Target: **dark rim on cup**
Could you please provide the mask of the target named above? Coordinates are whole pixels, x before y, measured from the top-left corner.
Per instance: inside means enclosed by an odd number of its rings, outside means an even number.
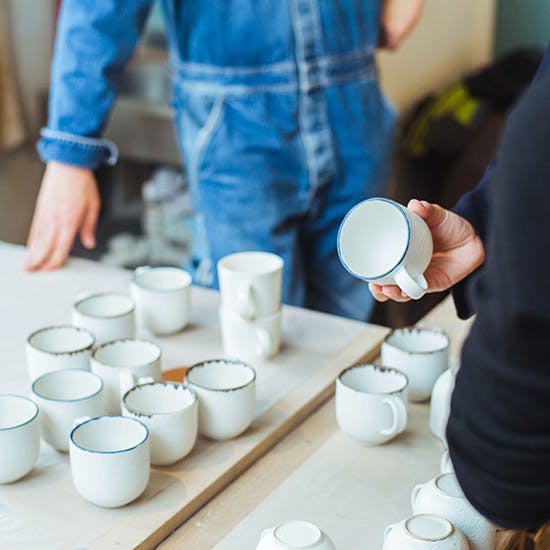
[[[150,266],[140,266],[135,269],[132,274],[132,283],[133,283],[140,288],[147,291],[164,293],[178,291],[190,287],[192,284],[192,276],[187,270],[174,266],[160,266],[156,267]],[[163,270],[178,271],[184,274],[188,277],[188,282],[177,287],[165,289],[154,288],[144,285],[139,282],[140,271],[144,272],[152,270],[158,271]]]
[[[187,384],[170,381],[159,380],[159,381],[148,382],[143,384],[138,384],[127,391],[122,398],[121,405],[129,412],[134,415],[150,418],[153,416],[168,415],[177,413],[186,410],[194,405],[198,400],[198,396],[194,389]],[[129,394],[144,387],[153,385],[171,386],[180,389],[189,391],[193,398],[192,402],[188,405],[176,411],[147,413],[133,409],[126,403],[126,399]]]
[[[16,394],[0,394],[0,399],[4,397],[14,397],[19,399],[23,399],[31,403],[35,408],[35,412],[33,416],[28,420],[19,424],[12,426],[1,428],[0,427],[0,431],[5,431],[14,429],[22,427],[28,424],[34,420],[38,416],[39,412],[39,408],[37,404],[32,400],[24,396]]]
[[[90,371],[79,369],[61,369],[59,370],[47,372],[35,379],[31,386],[32,392],[38,397],[45,400],[55,402],[76,402],[85,400],[94,397],[100,393],[104,386],[103,379],[98,375]],[[74,372],[85,373],[99,380],[100,384],[98,389],[93,393],[80,398],[70,399],[59,399],[48,397],[40,393],[35,389],[35,385],[41,380],[50,376],[55,375],[61,372],[65,373],[70,372]]]
[[[443,329],[437,328],[417,327],[412,326],[408,327],[397,328],[390,331],[384,338],[384,342],[393,347],[398,349],[403,352],[413,355],[425,355],[437,353],[449,348],[450,344],[450,339],[447,333]],[[400,332],[409,334],[428,333],[437,334],[442,336],[445,338],[446,344],[439,348],[425,351],[412,351],[404,349],[396,344],[391,342],[390,340],[392,336]]]
[[[185,379],[189,385],[193,385],[208,391],[225,392],[229,392],[238,390],[247,387],[256,380],[256,372],[254,368],[243,361],[223,359],[211,359],[194,364],[188,368],[185,375]],[[204,367],[213,363],[222,363],[239,365],[249,369],[252,371],[252,377],[250,381],[237,387],[225,389],[210,388],[197,383],[191,382],[188,377],[192,369]]]
[[[409,378],[405,373],[395,368],[378,365],[371,363],[361,363],[345,368],[338,376],[338,380],[347,388],[360,394],[377,395],[391,395],[400,393],[408,387],[409,383]],[[344,374],[351,370],[359,368],[365,368],[368,367],[381,372],[390,372],[398,375],[404,378],[404,384],[401,388],[388,392],[381,392],[361,391],[351,387],[342,380]]]
[[[31,333],[27,338],[27,343],[34,349],[43,353],[60,356],[63,355],[71,355],[83,352],[84,351],[92,349],[96,341],[94,334],[85,328],[84,328],[66,324],[68,325],[53,325],[41,328]],[[84,347],[75,350],[59,351],[52,351],[44,350],[38,347],[31,342],[31,339],[40,333],[58,329],[69,329],[84,333],[90,336],[91,340],[90,344]]]
[[[88,317],[100,319],[112,319],[122,317],[127,315],[131,313],[135,310],[135,303],[131,297],[121,292],[98,292],[83,296],[79,298],[74,302],[73,307],[79,314]],[[98,315],[86,313],[82,313],[79,309],[80,304],[86,301],[101,296],[121,296],[128,299],[130,301],[131,305],[130,309],[121,313],[114,315]]]
[[[105,367],[122,368],[120,365],[113,365],[105,363],[96,357],[97,353],[104,348],[117,343],[130,342],[138,342],[148,344],[155,347],[158,352],[158,356],[154,359],[147,363],[139,364],[139,367],[146,367],[152,365],[161,359],[162,355],[162,350],[159,345],[151,341],[143,339],[131,338],[121,338],[103,343],[95,348],[92,354],[92,358],[98,363]],[[127,365],[125,368],[129,368]]]

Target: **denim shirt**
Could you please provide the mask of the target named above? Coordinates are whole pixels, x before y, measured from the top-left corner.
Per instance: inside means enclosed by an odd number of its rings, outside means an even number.
[[[255,93],[294,90],[306,95],[319,88],[345,82],[375,71],[373,55],[379,33],[380,0],[163,0],[173,77],[195,91],[230,94],[253,86]],[[121,74],[135,47],[148,15],[153,0],[64,0],[60,11],[51,76],[48,125],[41,132],[38,150],[43,161],[55,160],[82,167],[95,168],[103,163],[115,164],[118,154],[115,144],[100,137],[113,104]]]

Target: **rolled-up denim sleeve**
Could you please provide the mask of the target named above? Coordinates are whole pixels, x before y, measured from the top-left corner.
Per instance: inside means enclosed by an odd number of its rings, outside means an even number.
[[[42,129],[37,147],[41,158],[45,162],[53,160],[93,169],[104,163],[115,164],[118,153],[115,144],[101,137],[109,112],[113,104],[121,74],[133,51],[146,20],[152,0],[63,0],[59,16],[52,66],[47,127]]]

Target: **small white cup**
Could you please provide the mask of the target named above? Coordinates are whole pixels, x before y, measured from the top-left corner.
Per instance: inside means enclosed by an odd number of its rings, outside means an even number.
[[[409,517],[396,524],[387,527],[384,534],[383,550],[469,550],[469,544],[463,533],[445,518],[432,514],[417,514]]]
[[[78,419],[70,435],[70,461],[73,483],[78,493],[85,499],[101,507],[113,508],[123,506],[140,496],[148,484],[150,472],[150,448],[147,428],[144,424],[133,418],[118,416],[101,416],[103,417]]]
[[[281,302],[282,273],[284,262],[281,257],[271,253],[252,251],[232,254],[224,257],[217,263],[220,290],[223,307],[234,314],[239,316],[248,321],[273,315],[279,311]]]
[[[396,369],[367,364],[363,364],[350,367],[341,372],[336,381],[336,395],[335,399],[336,419],[340,429],[353,438],[365,444],[374,445],[385,443],[404,431],[407,424],[407,389],[408,381],[406,375]]]
[[[410,298],[419,299],[424,295],[428,286],[423,274],[430,262],[433,250],[433,243],[430,231],[425,222],[413,212],[402,205],[385,198],[372,198],[359,203],[350,210],[341,224],[338,235],[338,254],[343,265],[351,274],[366,281],[382,285],[397,284]]]
[[[441,374],[434,385],[431,398],[430,407],[430,414],[429,421],[430,429],[434,436],[438,438],[447,445],[445,433],[450,411],[451,398],[454,387],[458,369],[454,367],[446,370]]]
[[[137,378],[150,376],[155,380],[160,380],[162,375],[161,366],[161,350],[159,346],[146,340],[128,339],[122,339],[102,344],[93,351],[91,363],[92,371],[97,374],[103,379],[105,386],[105,403],[107,414],[120,414],[121,395],[128,389],[124,375],[128,371]]]
[[[231,358],[250,361],[270,358],[276,355],[280,349],[281,331],[281,311],[267,317],[258,318],[252,321],[248,321],[221,306],[219,313],[224,353]]]
[[[196,441],[198,429],[198,400],[197,395],[193,389],[183,384],[163,381],[142,383],[143,379],[140,379],[140,383],[128,391],[124,396],[122,402],[123,415],[140,419],[147,427],[151,437],[151,464],[156,465],[168,465],[177,462],[191,451]]]
[[[496,530],[493,524],[476,511],[466,499],[453,473],[449,473],[440,475],[423,485],[417,485],[413,490],[411,498],[412,509],[414,514],[426,513],[439,515],[447,519],[463,532],[468,540],[471,550],[494,550]]]
[[[448,450],[445,450],[445,451],[442,456],[440,462],[440,471],[442,474],[447,473],[454,473],[454,468],[452,464]]]
[[[40,437],[39,407],[31,400],[23,396],[10,394],[0,394],[0,484],[13,482],[21,478],[31,471],[35,464],[39,455]]]
[[[40,376],[48,372],[66,369],[74,369],[89,370],[91,353],[95,340],[94,336],[87,330],[74,326],[64,325],[41,328],[28,336],[26,346],[26,359],[31,382]]]
[[[336,546],[329,536],[315,525],[307,521],[295,520],[291,520],[280,524],[270,529],[263,531],[258,544],[255,550],[289,550],[293,549],[322,550],[336,550]]]
[[[189,368],[186,374],[186,381],[196,392],[199,398],[199,432],[206,437],[217,440],[224,440],[238,436],[248,428],[253,419],[256,400],[256,374],[253,368],[239,361],[211,360],[199,363]]]
[[[64,452],[69,451],[69,435],[77,418],[84,416],[98,416],[104,413],[103,381],[99,376],[89,371],[75,370],[63,370],[47,373],[36,379],[32,385],[32,391],[40,409],[42,436],[44,440],[58,450]]]
[[[385,337],[381,351],[381,363],[386,366],[393,367],[405,373],[409,380],[409,401],[423,401],[429,398],[436,380],[448,366],[450,344],[448,335],[440,329],[413,328],[397,328]]]
[[[96,345],[100,345],[106,342],[118,339],[133,338],[135,333],[134,311],[135,307],[133,300],[128,295],[112,292],[104,292],[100,293],[80,295],[73,304],[72,315],[72,321],[74,325],[88,329],[96,337]]]
[[[138,324],[158,335],[165,335],[180,332],[188,323],[190,318],[191,302],[191,290],[192,276],[186,271],[176,267],[154,267],[145,266],[137,268],[134,272],[131,284],[131,294],[136,304],[136,312]]]

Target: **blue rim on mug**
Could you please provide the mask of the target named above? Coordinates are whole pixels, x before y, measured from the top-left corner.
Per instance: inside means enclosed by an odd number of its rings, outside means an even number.
[[[61,370],[52,371],[45,373],[35,379],[31,386],[32,393],[38,397],[47,401],[58,402],[77,402],[86,400],[96,396],[103,390],[104,382],[102,378],[93,372],[80,369],[59,369]],[[99,388],[93,393],[84,397],[68,399],[60,399],[48,397],[39,393],[34,386],[41,380],[50,376],[59,375],[60,372],[66,373],[67,371],[71,372],[71,371],[80,373],[84,372],[88,375],[92,375],[99,380],[100,384]]]
[[[5,397],[13,397],[25,400],[31,403],[35,408],[35,413],[30,419],[16,425],[5,427],[4,428],[0,427],[0,431],[5,431],[13,429],[19,428],[28,424],[34,420],[38,416],[39,412],[39,406],[31,399],[21,395],[15,394],[0,394],[0,398]]]
[[[410,223],[401,205],[393,200],[382,197],[372,197],[357,204],[348,211],[340,225],[337,237],[337,250],[340,261],[346,270],[353,276],[368,282],[370,282],[388,275],[395,270],[396,267],[400,265],[407,253],[410,245],[410,233],[411,235]],[[340,243],[342,229],[350,215],[363,204],[372,201],[379,201],[386,202],[397,208],[405,220],[407,228],[407,242],[404,250],[401,256],[391,269],[382,274],[370,277],[363,276],[355,272],[348,266],[343,258]]]

